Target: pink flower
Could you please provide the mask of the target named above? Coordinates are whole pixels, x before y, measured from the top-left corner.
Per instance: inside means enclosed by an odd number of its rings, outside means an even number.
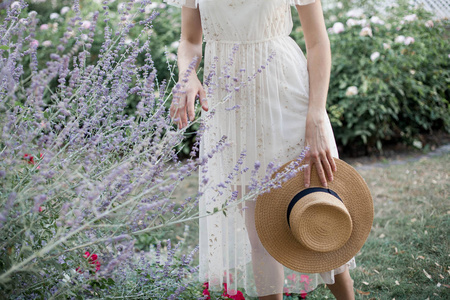
[[[232,273],[228,273],[229,277],[228,275],[229,279],[229,282],[232,283],[233,283],[233,280]],[[226,276],[227,272],[225,270],[224,273],[224,278],[225,276],[224,281],[226,280]]]
[[[288,275],[287,278],[288,279],[292,281],[295,281],[296,279],[296,274],[290,274],[292,275]]]
[[[418,19],[416,14],[410,14],[412,15],[408,15],[403,18],[404,20],[410,22],[414,21]]]
[[[83,21],[81,27],[85,29],[89,29],[91,26],[91,22],[89,21]]]
[[[44,30],[42,31],[47,30],[49,29],[49,25],[47,24],[43,24],[40,26],[40,30]]]
[[[33,48],[37,48],[39,45],[39,41],[37,40],[33,40],[30,42],[30,46]]]
[[[343,23],[339,22],[335,22],[337,23],[334,23],[333,27],[331,28],[333,28],[333,32],[336,34],[338,34],[344,31],[345,31],[345,29]]]
[[[434,24],[432,20],[429,20],[425,22],[425,26],[429,28],[434,27]]]
[[[286,296],[291,296],[290,292],[289,294],[289,289],[285,287],[284,287],[283,291]]]
[[[408,36],[408,38],[407,36],[404,42],[405,45],[407,45],[411,44],[415,42],[415,39],[412,37]]]
[[[98,258],[97,254],[94,254],[90,255],[90,254],[87,250],[84,255],[85,258],[88,258],[90,264],[95,264],[96,266],[96,273],[99,270],[101,265],[99,261],[97,260]],[[81,269],[78,267],[75,269],[80,273],[82,273]]]
[[[301,275],[301,277],[300,282],[304,282],[309,284],[312,280],[308,275]]]

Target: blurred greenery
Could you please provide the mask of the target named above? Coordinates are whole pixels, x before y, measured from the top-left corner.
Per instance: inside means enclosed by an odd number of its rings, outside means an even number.
[[[385,144],[399,143],[416,147],[427,147],[427,136],[439,132],[450,133],[449,101],[450,97],[450,46],[448,41],[450,20],[435,20],[433,28],[425,26],[425,22],[431,19],[432,15],[422,8],[413,8],[403,0],[398,1],[399,7],[387,8],[382,16],[375,11],[377,0],[360,0],[356,1],[343,1],[323,13],[328,30],[332,53],[332,65],[327,103],[327,107],[340,151],[348,155],[363,155],[381,152]],[[157,1],[143,13],[137,12],[136,22],[156,12],[151,32],[142,32],[142,28],[136,26],[129,31],[127,42],[138,37],[143,42],[150,40],[152,58],[159,82],[167,81],[169,92],[177,80],[176,54],[181,28],[181,10]],[[69,0],[31,3],[27,11],[36,10],[40,17],[35,39],[40,40],[39,62],[45,64],[60,42],[60,38],[66,30],[68,20],[75,15],[73,10],[50,20],[51,14],[70,4]],[[92,45],[90,59],[93,64],[97,59],[103,39],[104,30],[107,24],[115,33],[121,23],[117,12],[120,1],[109,3],[109,22],[103,22],[104,17],[100,16]],[[364,8],[363,14],[354,20],[366,19],[371,29],[372,35],[361,36],[362,25],[347,26],[348,13],[354,7]],[[98,1],[80,0],[82,20],[91,20],[94,11],[102,11]],[[294,28],[291,35],[307,55],[301,25],[296,9],[292,9]],[[181,157],[188,156],[198,128],[193,125],[186,133],[186,141],[179,151]],[[127,112],[133,114],[138,99],[136,95],[129,95]],[[415,41],[408,45],[393,42],[399,35],[413,37]],[[335,34],[332,29],[336,22],[341,22],[345,29]],[[407,23],[402,18],[415,13],[418,19]],[[384,21],[384,26],[370,21],[371,17],[378,17]],[[357,87],[357,94],[348,96],[348,87]],[[66,52],[75,52],[82,49],[72,49],[69,43]],[[380,56],[372,61],[371,55],[377,51]],[[48,24],[48,30],[38,29],[42,24]],[[140,63],[145,59],[145,55],[139,55]],[[201,63],[198,77],[203,76]],[[45,46],[44,41],[50,41],[52,46]]]

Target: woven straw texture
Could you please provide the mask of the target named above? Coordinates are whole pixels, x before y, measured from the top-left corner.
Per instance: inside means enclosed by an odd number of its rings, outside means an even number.
[[[307,273],[326,272],[342,265],[351,259],[363,246],[370,232],[373,220],[373,202],[368,188],[363,178],[349,165],[335,157],[337,170],[334,174],[334,180],[328,183],[330,189],[336,192],[341,198],[351,217],[353,229],[349,238],[345,244],[337,250],[328,252],[317,252],[304,247],[294,236],[289,227],[286,216],[287,208],[291,200],[303,187],[303,172],[298,172],[297,176],[283,183],[281,188],[274,189],[258,197],[256,205],[255,218],[256,229],[262,243],[268,252],[280,263],[293,270]],[[311,187],[321,187],[317,172],[314,167],[311,173]],[[286,163],[281,170],[290,163]]]

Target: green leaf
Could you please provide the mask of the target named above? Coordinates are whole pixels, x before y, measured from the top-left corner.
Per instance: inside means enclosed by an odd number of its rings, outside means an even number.
[[[11,48],[5,45],[0,45],[0,50],[8,50]]]

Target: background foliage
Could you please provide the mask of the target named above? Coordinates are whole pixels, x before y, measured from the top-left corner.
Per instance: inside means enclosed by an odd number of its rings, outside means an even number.
[[[428,27],[424,24],[431,19],[431,13],[420,7],[413,7],[403,0],[397,1],[398,6],[389,7],[381,15],[376,9],[376,0],[340,1],[324,12],[325,22],[328,29],[332,52],[332,68],[327,105],[338,145],[343,153],[349,155],[363,155],[382,151],[383,145],[401,143],[419,148],[425,147],[430,141],[426,136],[441,132],[450,133],[449,101],[450,97],[450,45],[448,41],[450,26],[450,20],[435,20],[432,27]],[[155,1],[152,7],[159,15],[153,23],[150,47],[155,67],[158,71],[158,80],[170,80],[169,87],[175,85],[177,78],[176,54],[180,32],[180,9]],[[30,10],[36,10],[42,17],[39,24],[49,24],[51,30],[37,31],[37,39],[41,41],[48,39],[54,46],[48,47],[48,53],[58,44],[57,37],[65,31],[65,21],[70,15],[62,16],[56,19],[50,19],[50,14],[61,9],[68,1],[30,3]],[[306,54],[301,23],[294,8],[293,11],[294,28],[291,36],[295,39]],[[195,126],[186,131],[186,142],[179,150],[181,156],[188,155],[195,140],[195,132],[199,127]],[[101,1],[80,1],[82,15],[88,19],[94,10],[99,9]],[[110,23],[112,29],[119,21],[114,13],[120,2],[116,1],[111,4]],[[95,63],[102,40],[95,39],[91,51],[91,62]],[[132,114],[139,99],[135,95],[129,97],[127,111]],[[415,41],[408,45],[394,42],[398,36],[412,37]],[[333,32],[333,26],[339,22],[344,24],[344,31],[337,33]],[[140,27],[134,27],[129,34],[129,39],[135,38],[140,32]],[[371,28],[371,35],[360,36],[363,27]],[[348,88],[352,86],[356,87],[358,91],[356,95],[348,95]],[[404,22],[404,17],[413,14],[417,16],[413,21]],[[366,21],[352,26],[348,26],[349,18],[357,22]],[[381,55],[372,62],[371,55],[376,51]],[[381,19],[385,24],[370,21],[372,17]],[[106,24],[100,24],[96,30],[100,34]],[[40,51],[40,56],[45,57],[47,51]],[[199,77],[202,78],[202,63],[199,72]],[[386,50],[382,43],[391,46]],[[139,63],[143,63],[142,56]]]

